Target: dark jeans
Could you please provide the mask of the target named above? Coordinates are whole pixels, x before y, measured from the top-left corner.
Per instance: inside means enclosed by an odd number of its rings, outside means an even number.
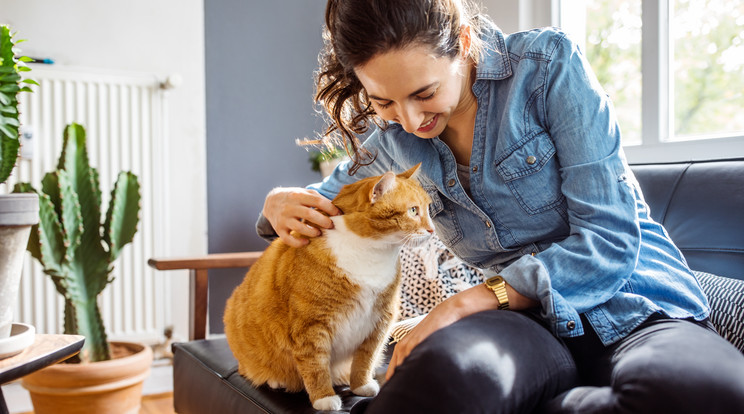
[[[542,325],[527,314],[509,311],[486,311],[471,316],[433,334],[417,347],[382,388],[378,396],[355,406],[351,413],[448,413],[635,413],[744,413],[744,355],[704,324],[680,320],[651,318],[620,342],[604,348],[588,324],[587,334],[579,339],[564,341],[557,339]]]

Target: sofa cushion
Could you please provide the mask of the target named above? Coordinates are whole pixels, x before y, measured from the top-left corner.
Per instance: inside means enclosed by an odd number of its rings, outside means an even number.
[[[707,161],[665,164],[633,165],[631,167],[642,189],[645,199],[649,205],[651,216],[665,227],[674,242],[684,254],[690,268],[732,278],[744,279],[744,213],[744,158],[735,160]]]
[[[711,309],[710,320],[722,336],[744,353],[744,281],[715,275],[705,272],[693,271],[708,299]]]
[[[484,279],[481,271],[468,265],[452,254],[438,237],[432,236],[425,243],[413,248],[404,247],[401,252],[400,260],[401,272],[400,319],[406,319],[427,314],[437,305],[449,297],[472,286],[483,283]]]
[[[264,386],[256,388],[237,372],[237,362],[224,338],[220,338],[173,344],[174,360],[174,409],[180,414],[229,413],[249,414],[254,413],[287,413],[308,414],[315,413],[305,392],[289,393]],[[347,413],[354,404],[364,399],[351,393],[348,387],[335,387],[337,394],[342,397],[343,407],[338,413]]]

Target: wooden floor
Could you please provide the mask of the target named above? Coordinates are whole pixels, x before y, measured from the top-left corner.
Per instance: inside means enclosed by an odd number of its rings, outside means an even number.
[[[175,414],[173,407],[173,400],[172,393],[167,393],[163,394],[143,396],[142,405],[140,410],[140,414]]]
[[[172,393],[166,393],[162,394],[143,396],[140,414],[174,414]],[[29,412],[21,414],[33,414],[33,412]]]

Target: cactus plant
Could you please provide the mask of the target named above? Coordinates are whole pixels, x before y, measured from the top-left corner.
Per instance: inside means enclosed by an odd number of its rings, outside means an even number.
[[[20,147],[19,136],[19,119],[17,95],[20,92],[31,92],[31,88],[22,84],[29,84],[38,85],[33,79],[22,79],[20,73],[31,70],[22,63],[32,60],[26,57],[15,58],[15,45],[21,41],[14,41],[14,35],[7,25],[0,25],[0,183],[5,182],[14,168]]]
[[[113,188],[105,220],[101,221],[101,195],[98,171],[90,166],[86,149],[86,136],[84,128],[77,124],[70,124],[65,128],[62,152],[56,170],[45,175],[42,181],[42,191],[38,192],[28,183],[16,184],[14,192],[36,192],[39,196],[40,222],[33,228],[27,250],[43,265],[43,271],[51,277],[58,292],[64,296],[65,306],[64,327],[65,333],[82,335],[87,338],[79,357],[84,363],[110,359],[110,351],[97,300],[98,295],[112,280],[113,263],[125,245],[132,241],[136,232],[139,218],[140,188],[137,176],[130,172],[120,172]]]

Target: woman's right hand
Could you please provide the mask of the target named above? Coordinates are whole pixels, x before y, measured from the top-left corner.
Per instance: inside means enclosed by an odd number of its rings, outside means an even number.
[[[305,245],[310,241],[306,238],[298,237],[292,234],[293,230],[298,236],[313,237],[321,236],[321,230],[310,225],[310,223],[320,228],[333,229],[333,221],[326,215],[333,216],[341,214],[340,210],[329,200],[316,191],[303,188],[286,188],[278,187],[269,192],[265,201],[262,213],[272,226],[284,243],[292,247],[300,247]]]

